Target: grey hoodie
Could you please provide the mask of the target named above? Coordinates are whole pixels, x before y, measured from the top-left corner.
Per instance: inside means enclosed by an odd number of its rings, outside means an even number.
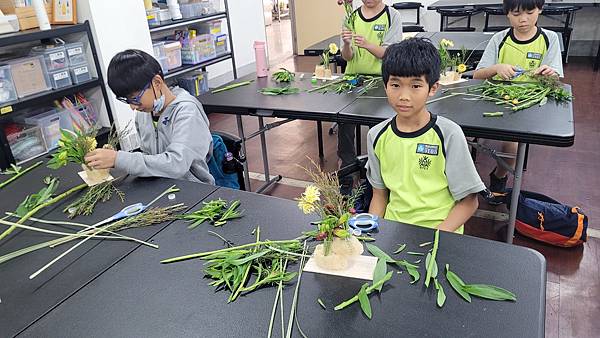
[[[186,91],[176,86],[172,91],[176,96],[175,100],[168,105],[161,115],[155,127],[150,113],[136,111],[135,126],[141,142],[140,147],[143,153],[137,152],[132,153],[118,150],[114,168],[122,170],[131,175],[142,177],[162,177],[214,184],[214,179],[209,172],[207,162],[212,154],[212,138],[209,128],[209,121],[200,102]]]

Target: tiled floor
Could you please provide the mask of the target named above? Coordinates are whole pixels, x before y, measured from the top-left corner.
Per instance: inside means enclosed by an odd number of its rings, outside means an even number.
[[[590,218],[590,227],[600,229],[600,223],[594,221],[600,214],[600,121],[600,73],[593,73],[589,63],[578,63],[572,59],[570,64],[565,67],[565,82],[573,84],[576,131],[576,142],[571,148],[560,148],[537,146],[531,146],[528,168],[524,178],[523,189],[541,192],[569,204],[581,206]],[[577,248],[565,249],[548,246],[516,235],[515,244],[532,248],[542,253],[547,259],[547,278],[546,337],[597,337],[600,330],[600,239],[590,237],[587,243]],[[302,180],[308,179],[299,165],[305,166],[309,164],[307,156],[318,160],[315,121],[294,121],[272,130],[267,133],[271,174],[280,174],[286,177]],[[465,232],[470,235],[497,240],[504,231],[500,222],[474,217],[467,223]],[[336,136],[327,134],[330,124],[324,123],[325,160],[322,164],[326,170],[333,170],[337,167],[336,148]],[[250,172],[263,173],[259,138],[247,142]],[[237,133],[235,118],[231,115],[211,114],[211,129]],[[284,67],[298,71],[309,71],[318,60],[310,57],[294,57],[280,63]],[[278,183],[268,194],[290,199],[299,195],[304,189]],[[479,172],[485,182],[494,162],[488,158],[481,156],[476,160]],[[244,125],[247,132],[257,130],[256,118],[244,118]],[[260,182],[253,180],[253,189],[257,188]],[[494,209],[481,202],[481,206],[487,209]]]

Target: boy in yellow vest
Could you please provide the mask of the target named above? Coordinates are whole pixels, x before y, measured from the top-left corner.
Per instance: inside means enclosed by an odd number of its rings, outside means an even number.
[[[402,40],[402,24],[399,12],[384,4],[382,0],[362,0],[363,5],[355,10],[354,33],[346,27],[342,28],[341,38],[342,42],[341,55],[347,61],[346,74],[381,75],[381,60],[387,47],[392,44]],[[354,143],[356,124],[339,124],[338,137],[338,156],[341,162],[341,167],[354,163],[356,156]]]
[[[563,76],[563,69],[558,35],[554,32],[536,26],[537,21],[544,5],[544,0],[503,0],[503,6],[509,20],[511,28],[496,33],[490,40],[473,76],[476,79],[489,79],[525,81],[530,79],[524,72],[533,71],[533,73],[548,76]],[[490,189],[493,194],[487,194],[486,200],[491,204],[500,204],[494,196],[505,192],[507,179],[507,170],[498,164],[496,168],[490,173]],[[514,154],[517,150],[517,143],[511,142],[502,142],[502,152]],[[508,164],[514,167],[514,159],[509,159]]]
[[[427,39],[411,38],[388,47],[383,58],[382,75],[388,100],[397,115],[371,128],[367,138],[368,161],[367,166],[367,177],[374,190],[369,212],[390,220],[448,231],[462,233],[464,224],[473,214],[478,206],[477,193],[485,189],[472,161],[463,131],[456,123],[428,111],[426,107],[426,100],[434,95],[439,86],[440,60],[437,49]]]

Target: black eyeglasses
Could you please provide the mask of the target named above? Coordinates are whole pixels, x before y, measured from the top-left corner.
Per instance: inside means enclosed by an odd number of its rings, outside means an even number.
[[[121,97],[117,97],[118,100],[127,104],[136,105],[138,106],[141,105],[141,98],[144,94],[146,90],[150,87],[150,86],[152,82],[151,80],[149,83],[145,85],[138,95],[137,95],[133,98]]]

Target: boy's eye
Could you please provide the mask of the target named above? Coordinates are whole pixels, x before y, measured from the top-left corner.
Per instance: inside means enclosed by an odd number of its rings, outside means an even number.
[[[417,89],[422,87],[422,85],[420,84],[412,84],[412,88]]]
[[[398,88],[399,86],[400,85],[396,83],[392,83],[391,86],[395,88]]]

